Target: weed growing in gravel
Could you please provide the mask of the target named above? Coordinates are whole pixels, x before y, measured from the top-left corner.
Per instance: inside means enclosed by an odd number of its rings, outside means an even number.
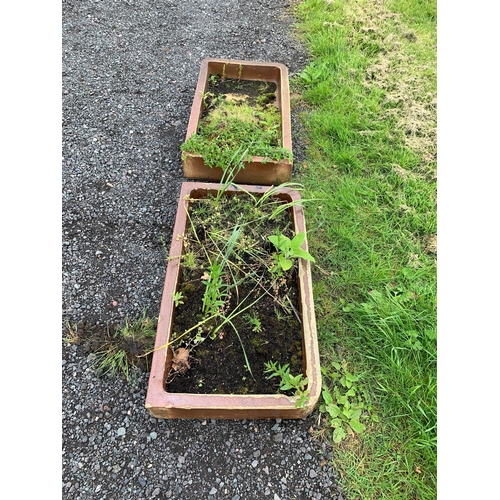
[[[63,340],[68,343],[78,345],[81,341],[78,324],[71,324],[68,320],[66,323],[66,329],[65,331],[66,335]]]
[[[108,329],[108,334],[102,338],[93,340],[94,348],[94,352],[96,356],[93,366],[99,375],[122,376],[130,383],[135,384],[137,372],[136,371],[137,366],[142,359],[147,361],[147,357],[143,356],[145,352],[153,349],[156,332],[156,322],[147,316],[146,311],[143,311],[142,315],[137,321],[131,321],[127,318],[124,326],[115,328],[113,333]]]

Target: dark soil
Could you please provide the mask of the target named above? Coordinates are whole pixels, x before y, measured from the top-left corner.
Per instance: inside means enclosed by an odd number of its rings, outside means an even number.
[[[187,228],[183,262],[190,261],[183,269],[178,287],[183,296],[183,303],[176,307],[173,331],[180,340],[172,345],[175,352],[180,348],[189,350],[189,369],[172,370],[167,380],[167,392],[240,394],[268,394],[278,392],[279,378],[268,379],[264,371],[266,362],[273,361],[282,365],[289,364],[292,374],[302,373],[302,335],[299,317],[299,296],[296,264],[288,271],[277,277],[269,272],[274,248],[267,238],[278,230],[289,237],[293,236],[290,213],[286,210],[273,219],[269,218],[278,201],[264,206],[252,215],[258,219],[245,226],[245,215],[254,211],[253,204],[247,195],[222,197],[218,209],[213,208],[213,199],[201,199],[192,202],[190,207],[191,227]],[[219,240],[230,234],[235,226],[243,229],[225,268],[224,285],[238,284],[228,289],[219,316],[205,323],[202,305],[210,263],[205,254],[205,250],[213,261],[223,243]],[[255,301],[253,305],[232,319],[232,324],[223,321],[233,313],[250,305]],[[188,336],[180,336],[200,323]],[[196,335],[205,339],[198,343]]]
[[[209,79],[206,94],[206,105],[201,117],[202,119],[209,114],[211,109],[210,105],[219,98],[229,96],[240,96],[244,102],[251,106],[258,104],[264,105],[272,103],[276,100],[276,86],[275,82],[248,80],[233,78],[224,78],[220,75],[211,75],[215,78]]]

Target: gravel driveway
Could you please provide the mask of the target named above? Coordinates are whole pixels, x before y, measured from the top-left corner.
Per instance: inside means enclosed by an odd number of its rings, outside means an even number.
[[[144,309],[154,318],[158,315],[166,263],[160,236],[169,244],[180,186],[183,178],[179,146],[184,138],[201,60],[207,56],[285,63],[291,75],[301,71],[307,61],[306,51],[293,36],[287,2],[268,0],[242,2],[234,0],[62,0],[63,135],[62,209],[63,322],[84,322],[101,325],[139,317]],[[305,420],[219,421],[152,419],[144,407],[148,373],[142,374],[135,389],[122,380],[97,377],[91,367],[91,358],[79,346],[62,343],[63,414],[62,497],[66,499],[276,499],[343,498],[329,464],[330,450],[319,440],[313,439],[310,431],[317,419],[316,411]],[[303,158],[295,110],[292,114],[292,132],[296,162]]]

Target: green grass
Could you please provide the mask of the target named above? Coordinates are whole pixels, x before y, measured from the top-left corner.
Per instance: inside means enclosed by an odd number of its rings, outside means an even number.
[[[115,327],[113,332],[103,336],[98,343],[99,347],[94,348],[96,357],[93,366],[100,376],[107,375],[114,377],[122,377],[135,386],[137,373],[136,367],[140,365],[141,361],[147,365],[148,361],[144,354],[153,349],[156,332],[156,321],[148,317],[145,309],[140,318],[135,321],[130,321],[127,317],[124,325]]]
[[[272,160],[278,161],[285,158],[291,160],[292,156],[291,151],[281,146],[281,114],[274,105],[252,105],[222,100],[216,104],[208,115],[201,120],[197,132],[181,145],[181,151],[203,156],[205,163],[211,167],[219,166],[226,171],[232,167],[240,165],[243,160],[251,160],[251,156],[258,156]],[[247,150],[245,157],[238,163],[238,152]]]
[[[335,445],[334,469],[338,470],[349,499],[429,499],[437,496],[437,397],[436,298],[437,290],[435,245],[437,228],[436,187],[436,0],[345,1],[305,0],[295,6],[298,33],[308,46],[312,62],[291,84],[298,97],[292,104],[301,108],[308,147],[306,164],[297,180],[306,187],[306,196],[316,196],[322,200],[306,208],[310,253],[317,258],[313,268],[318,332],[325,386],[339,397],[346,389],[345,374],[355,374],[358,402],[365,409],[360,419],[365,428],[361,433],[343,423],[347,436]],[[323,412],[323,434],[331,440],[339,420]]]

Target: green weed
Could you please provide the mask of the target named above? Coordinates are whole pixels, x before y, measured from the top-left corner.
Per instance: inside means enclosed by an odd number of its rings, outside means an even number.
[[[252,313],[254,314],[249,314],[245,316],[249,324],[254,332],[258,333],[262,332],[262,327],[261,322],[256,312]]]
[[[302,258],[314,262],[316,260],[306,251],[301,248],[305,240],[305,232],[298,233],[291,239],[284,235],[278,230],[275,235],[268,236],[269,241],[275,246],[276,251],[273,255],[275,266],[273,269],[276,274],[281,275],[283,271],[287,271],[292,267],[293,263],[292,259],[297,258]]]
[[[276,161],[283,159],[292,159],[292,152],[282,147],[281,130],[281,118],[280,111],[273,105],[251,105],[244,103],[237,103],[219,98],[215,101],[210,101],[211,112],[201,120],[197,132],[181,145],[181,151],[203,156],[205,163],[212,167],[220,167],[224,169],[237,167],[243,168],[243,161],[249,161],[253,155]],[[240,160],[237,153],[246,150],[246,156]],[[208,95],[203,98],[209,99]]]
[[[173,300],[176,307],[180,305],[180,304],[184,304],[183,297],[184,299],[183,294],[181,291],[176,291],[178,292],[173,293]]]
[[[141,359],[146,359],[144,353],[152,349],[156,334],[156,321],[148,317],[145,309],[140,317],[137,321],[132,321],[127,318],[124,325],[115,329],[113,333],[108,333],[108,335],[100,340],[100,346],[94,350],[95,360],[92,366],[100,376],[107,375],[114,377],[121,376],[134,385],[136,383],[137,367]]]
[[[365,430],[367,421],[379,422],[378,414],[374,411],[374,407],[368,404],[364,388],[360,383],[360,376],[348,371],[346,361],[342,359],[342,363],[332,361],[328,368],[323,367],[322,371],[325,381],[322,392],[322,402],[319,409],[325,416],[327,423],[333,430],[333,441],[338,444],[350,433],[362,434]],[[329,386],[334,387],[330,391]]]
[[[290,372],[289,364],[281,365],[275,362],[270,361],[265,363],[265,368],[264,373],[269,373],[268,378],[279,377],[280,391],[284,392],[291,390],[295,391],[293,396],[297,398],[296,407],[300,408],[304,406],[308,399],[309,389],[307,389],[308,379],[304,377],[302,373],[294,376]]]

